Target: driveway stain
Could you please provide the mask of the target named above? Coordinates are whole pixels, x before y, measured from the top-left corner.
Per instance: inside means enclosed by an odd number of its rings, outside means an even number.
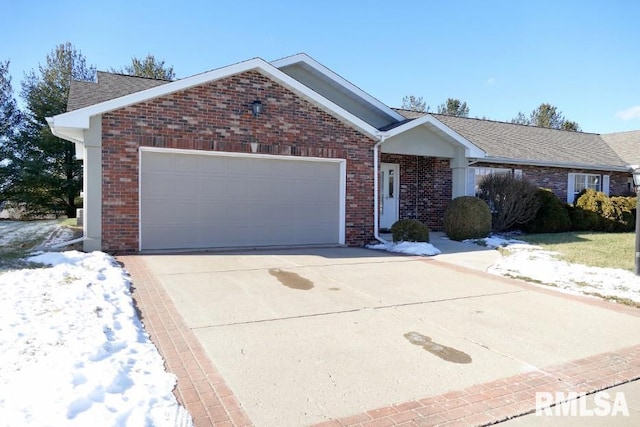
[[[299,290],[311,290],[314,286],[313,282],[301,276],[296,273],[282,270],[277,268],[273,268],[268,270],[269,274],[276,278],[282,284],[292,289]]]
[[[468,364],[472,362],[472,358],[467,354],[454,348],[442,345],[432,341],[430,337],[421,334],[417,332],[409,332],[403,335],[408,341],[415,345],[420,346],[425,350],[442,359],[453,363],[464,364]]]

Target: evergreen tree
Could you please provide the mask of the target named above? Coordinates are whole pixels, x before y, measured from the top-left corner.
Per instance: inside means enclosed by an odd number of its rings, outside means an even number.
[[[17,168],[17,175],[11,187],[11,198],[16,201],[25,202],[31,213],[62,213],[75,218],[77,208],[76,201],[82,186],[82,163],[75,158],[75,148],[74,143],[63,140],[53,135],[45,119],[66,112],[70,84],[71,80],[95,80],[95,68],[87,65],[84,56],[70,43],[57,45],[47,57],[45,64],[39,66],[37,72],[33,70],[26,75],[22,85],[22,96],[26,104],[25,125],[14,147],[12,155]]]
[[[458,99],[448,98],[446,102],[438,106],[438,113],[443,114],[461,117],[469,117],[469,109],[466,102],[462,102]]]
[[[165,61],[156,59],[154,55],[148,54],[143,60],[133,56],[131,65],[126,66],[118,70],[116,69],[111,69],[112,72],[142,77],[165,80],[171,80],[175,79],[175,74],[172,66],[165,66]]]
[[[15,146],[22,121],[22,116],[18,108],[13,92],[10,73],[9,75],[9,61],[0,62],[0,203],[4,200],[8,198],[6,193],[11,188],[15,175],[16,169],[16,165],[12,158],[13,147]]]
[[[512,123],[528,125],[541,127],[574,131],[580,131],[580,127],[577,122],[566,120],[561,111],[560,111],[554,106],[548,103],[544,103],[532,111],[528,117],[520,111],[517,116],[511,120]]]

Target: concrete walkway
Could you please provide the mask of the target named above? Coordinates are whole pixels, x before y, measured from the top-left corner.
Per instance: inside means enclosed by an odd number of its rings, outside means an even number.
[[[452,250],[432,236],[432,243],[447,253],[434,258],[402,257],[371,250],[342,248],[232,253],[135,256],[119,257],[133,277],[134,295],[145,325],[172,372],[178,376],[177,395],[193,415],[197,425],[295,426],[316,424],[330,426],[359,425],[486,425],[535,411],[535,392],[593,392],[640,379],[640,311],[588,298],[569,296],[482,272],[499,253],[450,243]],[[634,385],[626,385],[630,408],[638,407]],[[536,422],[543,418],[529,415],[509,422]],[[618,426],[619,417],[604,424]]]

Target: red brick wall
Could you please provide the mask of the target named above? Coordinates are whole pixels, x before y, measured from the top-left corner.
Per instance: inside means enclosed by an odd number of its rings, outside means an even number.
[[[523,176],[539,187],[550,189],[559,197],[561,201],[565,202],[567,197],[568,173],[584,173],[606,175],[610,175],[610,195],[625,195],[629,193],[628,180],[629,174],[625,173],[617,172],[596,171],[583,169],[568,169],[552,167],[532,166],[508,164],[478,163],[472,167],[486,167],[516,169],[522,170]]]
[[[102,119],[103,139],[103,206],[102,211],[103,249],[112,252],[129,252],[138,251],[138,171],[140,146],[251,153],[251,142],[259,142],[258,153],[333,158],[343,158],[347,160],[346,240],[348,245],[361,245],[370,241],[373,235],[373,140],[354,130],[290,91],[255,71],[241,74],[104,114]],[[258,118],[252,117],[250,103],[255,99],[260,99],[265,107],[264,113]]]
[[[396,163],[400,165],[400,194],[399,219],[417,219],[428,225],[433,230],[441,230],[443,226],[443,214],[452,197],[452,172],[448,159],[440,159],[428,157],[403,155],[381,154],[381,162],[390,163]]]

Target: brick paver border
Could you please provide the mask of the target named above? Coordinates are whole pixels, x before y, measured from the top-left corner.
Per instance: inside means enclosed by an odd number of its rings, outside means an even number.
[[[640,379],[640,345],[613,352],[609,352],[490,382],[422,399],[376,409],[360,414],[316,424],[316,427],[339,427],[430,426],[434,425],[459,426],[484,426],[493,424],[519,416],[536,412],[535,392],[564,393],[575,392],[579,394],[589,394]],[[557,400],[554,404],[562,403]]]
[[[535,392],[573,392],[589,394],[640,379],[640,345],[572,361],[442,394],[371,410],[367,412],[316,424],[316,427],[347,427],[424,426],[440,425],[453,426],[486,426],[519,416],[535,412]],[[251,426],[252,423],[192,332],[177,311],[167,293],[139,255],[118,257],[131,276],[133,283],[132,293],[145,328],[164,359],[168,370],[177,376],[177,386],[174,392],[179,402],[191,413],[196,427],[213,426]],[[596,299],[564,294],[540,288],[518,281],[437,261],[426,261],[475,274],[488,276],[537,291],[567,298],[636,316],[640,315],[640,311]]]
[[[132,294],[144,326],[165,361],[167,369],[177,376],[177,386],[174,392],[179,402],[189,411],[196,427],[220,426],[225,427],[252,426],[251,421],[215,367],[209,359],[198,340],[177,311],[168,294],[140,256],[118,256],[118,261],[122,262],[132,278]]]

